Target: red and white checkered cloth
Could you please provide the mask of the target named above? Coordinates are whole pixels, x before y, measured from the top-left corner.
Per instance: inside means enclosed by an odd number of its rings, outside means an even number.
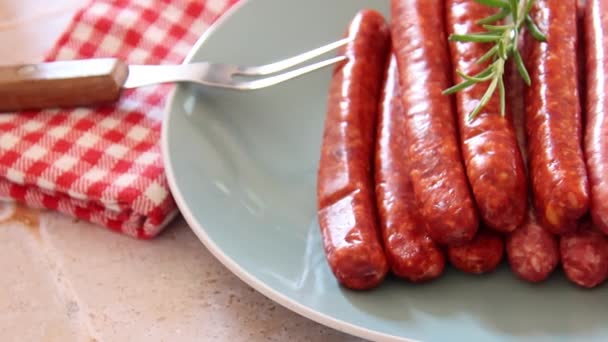
[[[51,209],[116,230],[134,237],[145,239],[156,236],[178,212],[169,190],[163,168],[159,143],[163,105],[171,84],[125,91],[119,104],[92,109],[56,110],[0,114],[0,198],[20,202],[32,207]],[[47,56],[46,61],[102,57],[118,57],[131,64],[156,64],[181,63],[190,49],[206,28],[237,0],[93,0],[76,14],[75,18]]]

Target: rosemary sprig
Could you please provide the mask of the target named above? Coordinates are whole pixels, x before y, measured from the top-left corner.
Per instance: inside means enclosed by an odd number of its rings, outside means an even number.
[[[458,69],[457,73],[464,81],[443,91],[445,95],[453,94],[476,84],[485,82],[489,82],[489,86],[477,105],[469,115],[469,120],[474,119],[490,100],[497,88],[499,91],[501,116],[505,116],[505,87],[503,77],[507,60],[513,56],[518,71],[526,83],[530,86],[531,81],[518,48],[519,39],[522,26],[525,25],[532,36],[540,42],[546,42],[546,37],[537,26],[529,14],[535,0],[473,0],[481,4],[500,9],[496,14],[479,20],[477,24],[481,25],[487,31],[467,34],[452,34],[448,39],[452,41],[480,43],[491,43],[495,45],[475,62],[479,64],[491,61],[487,68],[475,75],[467,75]],[[506,18],[508,23],[499,25],[495,23]]]

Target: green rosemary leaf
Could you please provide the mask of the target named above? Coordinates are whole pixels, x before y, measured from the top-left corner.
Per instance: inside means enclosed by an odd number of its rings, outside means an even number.
[[[519,8],[519,0],[508,0],[510,1],[510,5],[513,10],[512,15],[513,22],[517,23],[518,22]]]
[[[509,58],[508,57],[507,48],[505,44],[501,39],[498,43],[498,53],[500,57],[500,58],[505,60]]]
[[[531,82],[531,80],[522,58],[518,50],[516,50],[514,54],[515,61],[517,69],[527,85],[530,86]]]
[[[492,66],[489,66],[489,67],[485,69],[476,75],[475,76],[471,76],[467,75],[458,69],[457,74],[467,81],[471,81],[476,83],[488,81],[489,80],[493,77],[492,72]]]
[[[480,64],[483,63],[491,58],[495,56],[498,50],[498,46],[496,45],[490,49],[475,62],[476,64]]]
[[[442,91],[443,96],[444,95],[449,95],[454,94],[475,84],[475,82],[466,80],[468,81],[466,81],[462,82]]]
[[[503,8],[501,11],[495,14],[479,20],[477,22],[478,25],[490,24],[503,19],[507,17],[507,16],[511,14],[511,10],[508,8]]]
[[[508,30],[512,29],[512,25],[495,25],[486,24],[482,25],[482,27],[489,31],[494,32],[499,32],[501,33],[507,30]]]
[[[494,92],[497,86],[498,80],[498,78],[493,78],[485,93],[484,94],[476,107],[470,114],[468,118],[469,120],[473,120],[485,106],[486,106]]]
[[[518,50],[518,46],[517,42],[513,42],[510,49],[512,53],[514,53]],[[513,34],[515,37],[519,37],[519,34],[520,30],[516,27],[514,28],[513,29]]]
[[[537,40],[541,42],[546,42],[546,37],[545,35],[538,27],[533,21],[532,19],[529,15],[525,17],[525,22],[527,27],[531,35]]]
[[[476,22],[483,27],[486,31],[467,34],[454,34],[449,37],[449,41],[454,41],[478,43],[493,43],[492,47],[481,56],[475,63],[480,64],[491,60],[491,64],[482,71],[472,76],[460,71],[455,71],[464,81],[443,91],[446,95],[455,93],[473,85],[490,81],[489,85],[476,107],[468,116],[469,120],[474,119],[487,104],[498,88],[498,94],[500,101],[500,112],[503,117],[506,111],[506,94],[504,76],[504,69],[507,61],[512,55],[519,73],[527,85],[531,84],[530,76],[526,68],[519,50],[519,43],[523,25],[525,24],[533,37],[540,42],[546,42],[546,36],[535,23],[529,13],[534,5],[534,0],[473,0],[478,3],[500,9],[497,13],[481,19]],[[506,18],[510,20],[505,20],[506,24],[497,22]]]
[[[452,41],[467,42],[473,42],[484,43],[495,42],[501,39],[501,35],[489,34],[479,34],[473,33],[475,34],[463,34],[465,35],[457,34],[453,34],[448,38]]]
[[[475,0],[475,2],[492,7],[499,8],[510,8],[511,4],[507,2],[502,0]]]
[[[530,12],[533,6],[535,0],[525,0],[527,1],[526,6],[524,13],[524,15],[526,15],[527,16]]]
[[[500,103],[500,108],[501,116],[505,118],[506,106],[506,99],[505,101],[506,95],[505,86],[503,78],[501,77],[498,82],[499,91]]]

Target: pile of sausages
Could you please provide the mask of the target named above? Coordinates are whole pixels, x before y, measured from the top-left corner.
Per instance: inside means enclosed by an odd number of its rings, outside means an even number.
[[[506,256],[510,268],[519,279],[535,283],[545,281],[560,265],[568,279],[583,288],[597,287],[608,278],[608,119],[608,59],[608,0],[587,0],[583,10],[576,0],[536,0],[531,15],[548,40],[541,44],[524,31],[521,52],[532,82],[527,87],[511,63],[506,70],[507,114],[501,117],[498,92],[474,120],[467,118],[487,88],[487,83],[477,84],[449,97],[441,92],[461,80],[455,70],[474,75],[488,65],[476,63],[493,45],[448,41],[447,36],[481,31],[476,21],[496,13],[496,9],[468,0],[391,0],[391,22],[374,10],[360,10],[352,21],[346,34],[354,39],[341,52],[349,59],[335,68],[330,87],[317,180],[318,216],[327,261],[339,284],[358,291],[378,287],[389,273],[416,284],[440,278],[448,263],[465,273],[482,274],[494,271]]]

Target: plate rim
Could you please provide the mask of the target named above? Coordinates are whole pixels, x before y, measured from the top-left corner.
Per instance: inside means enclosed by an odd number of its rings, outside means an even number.
[[[410,342],[419,342],[419,341],[376,331],[356,325],[320,312],[286,296],[280,292],[274,289],[245,270],[219,247],[210,237],[203,226],[198,223],[183,196],[177,184],[176,177],[169,153],[169,128],[168,121],[172,111],[177,93],[181,88],[177,84],[169,93],[164,107],[161,128],[161,153],[167,181],[172,195],[178,208],[189,227],[201,242],[221,264],[242,281],[253,288],[267,298],[297,314],[320,324],[351,335],[371,340]],[[195,55],[205,43],[209,37],[235,13],[247,4],[256,0],[241,0],[234,4],[210,25],[198,39],[189,51],[182,64],[190,63]]]

